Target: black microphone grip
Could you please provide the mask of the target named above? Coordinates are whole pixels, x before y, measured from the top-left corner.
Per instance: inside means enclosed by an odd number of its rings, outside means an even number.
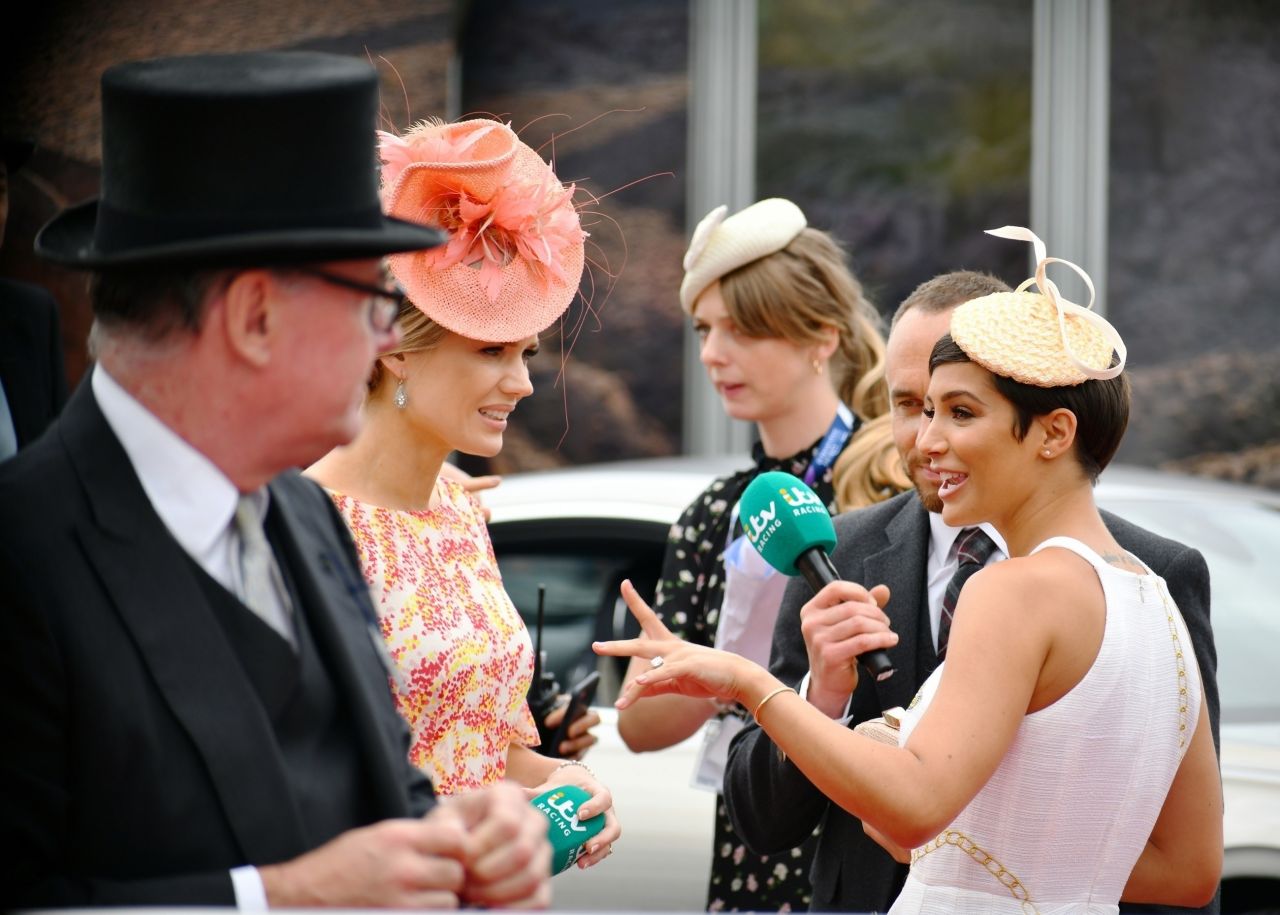
[[[796,567],[815,592],[830,583],[841,579],[825,550],[817,545],[801,553],[794,562]],[[886,651],[882,649],[873,649],[858,656],[858,661],[863,667],[877,682],[887,679],[895,672],[895,668]]]

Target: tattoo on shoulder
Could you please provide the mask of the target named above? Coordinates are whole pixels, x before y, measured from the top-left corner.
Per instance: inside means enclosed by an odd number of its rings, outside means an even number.
[[[1130,554],[1126,553],[1105,552],[1100,554],[1101,558],[1109,565],[1130,570],[1145,571],[1145,567],[1134,557]]]

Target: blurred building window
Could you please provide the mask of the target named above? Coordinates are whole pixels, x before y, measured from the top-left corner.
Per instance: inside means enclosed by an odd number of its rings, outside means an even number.
[[[1280,297],[1274,277],[1280,264],[1280,94],[1280,7],[1262,0],[1216,3],[1209,0],[1161,0],[1155,3],[1113,2],[1111,11],[1110,242],[1109,315],[1128,342],[1135,409],[1118,459],[1280,486]]]
[[[576,183],[584,227],[588,232],[588,274],[582,287],[589,309],[575,301],[564,321],[542,335],[542,351],[531,364],[536,392],[517,409],[494,469],[501,471],[678,453],[681,448],[683,318],[677,299],[685,239],[685,187],[688,108],[689,0],[486,0],[460,5],[461,115],[490,113],[510,122],[524,140],[554,162],[561,180]]]
[[[1021,0],[980,0],[958,4],[944,0],[861,0],[855,3],[830,3],[823,0],[759,0],[757,197],[788,196],[804,209],[811,225],[829,230],[850,248],[856,273],[881,311],[888,315],[917,284],[938,273],[961,268],[986,270],[1008,279],[1026,276],[1026,247],[995,242],[981,230],[1008,224],[1029,225],[1032,81],[1032,5]]]

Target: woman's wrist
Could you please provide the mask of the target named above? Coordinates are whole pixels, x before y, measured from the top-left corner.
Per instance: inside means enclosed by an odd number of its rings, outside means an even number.
[[[788,686],[779,686],[764,695],[760,702],[756,705],[752,713],[755,721],[759,726],[761,723],[761,713],[767,704],[776,697],[782,694],[787,693],[796,694],[796,690]]]
[[[754,711],[765,698],[769,694],[785,686],[782,682],[762,668],[757,665],[752,664],[749,676],[743,681],[744,685],[738,700],[741,705],[749,711]]]
[[[553,773],[570,766],[576,766],[582,768],[591,778],[595,779],[595,774],[586,764],[579,760],[573,759],[564,759],[557,764],[552,771]]]

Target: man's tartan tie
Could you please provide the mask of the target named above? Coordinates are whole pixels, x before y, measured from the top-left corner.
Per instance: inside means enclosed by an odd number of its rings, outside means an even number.
[[[940,662],[945,658],[950,629],[960,592],[967,580],[985,565],[996,546],[993,540],[979,528],[965,528],[960,534],[957,541],[957,556],[959,563],[944,592],[937,642],[938,646],[937,654]]]

